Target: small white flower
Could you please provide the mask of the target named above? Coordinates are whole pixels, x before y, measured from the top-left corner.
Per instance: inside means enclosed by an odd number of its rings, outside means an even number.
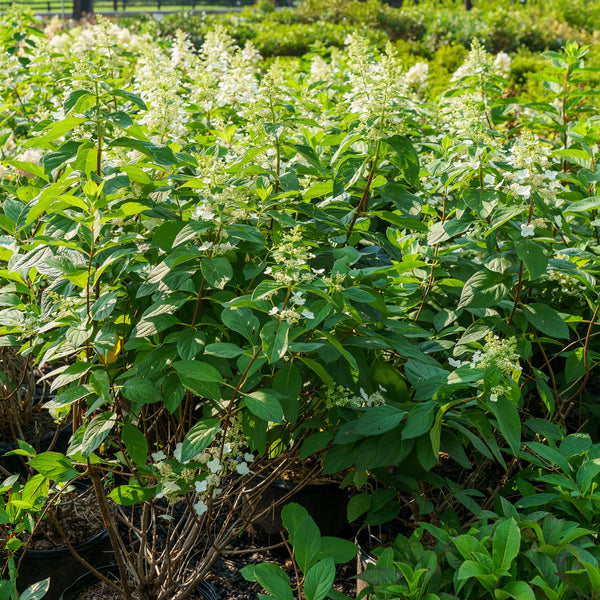
[[[218,459],[214,458],[208,462],[207,463],[207,467],[210,469],[211,473],[216,473],[221,469],[221,465]]]
[[[491,174],[486,174],[483,179],[483,183],[486,185],[491,185],[495,184],[495,177]]]
[[[363,399],[367,402],[369,401],[369,397],[366,393],[365,390],[361,387],[359,391]]]
[[[226,442],[223,446],[223,455],[226,455],[230,453],[231,451],[231,444],[228,442]]]
[[[174,451],[174,456],[176,460],[181,462],[181,458],[182,446],[183,446],[181,442],[178,442]]]
[[[265,274],[271,274],[272,272],[272,267],[268,266],[270,267],[265,268],[264,273]]]
[[[236,471],[241,475],[246,475],[250,473],[248,466],[246,462],[241,462],[236,465]]]
[[[521,224],[521,236],[524,237],[529,237],[534,235],[534,226],[532,225],[525,224]]]
[[[157,462],[166,459],[166,456],[162,450],[159,451],[151,454],[151,456],[155,462]]]
[[[255,457],[254,456],[253,454],[245,453],[244,456],[244,460],[247,462],[253,462]]]
[[[206,491],[208,486],[206,479],[201,481],[196,481],[195,484],[195,489],[197,493],[201,493]]]
[[[451,357],[449,357],[448,360],[449,365],[455,368],[460,368],[458,367],[462,366],[462,362],[460,360],[456,360]]]
[[[268,314],[271,316],[276,315],[278,311],[278,307],[274,307],[276,306],[272,307]]]
[[[306,300],[307,299],[303,298],[302,294],[298,292],[293,292],[292,295],[292,302],[297,305],[301,306],[305,304]]]
[[[490,396],[490,401],[493,402],[497,402],[498,398],[498,395],[494,393],[491,393]]]
[[[311,320],[314,319],[314,313],[306,309],[304,309],[301,314],[301,315],[307,319]]]
[[[206,512],[208,507],[207,506],[202,500],[199,500],[195,505],[194,503],[193,507],[196,512],[198,516],[200,516]]]

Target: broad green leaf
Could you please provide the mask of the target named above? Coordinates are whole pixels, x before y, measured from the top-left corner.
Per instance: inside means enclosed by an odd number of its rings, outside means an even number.
[[[509,570],[513,561],[519,553],[521,536],[519,528],[516,521],[512,518],[503,520],[497,524],[493,535],[492,556],[493,564],[495,570]]]
[[[353,543],[348,540],[329,536],[323,536],[321,539],[321,551],[319,558],[331,556],[336,564],[342,564],[348,562],[354,558],[358,552],[358,547]]]
[[[171,365],[178,373],[182,377],[186,379],[195,380],[201,382],[210,382],[217,383],[222,381],[222,377],[215,367],[207,363],[195,360],[184,360],[182,361],[175,362]]]
[[[508,400],[501,395],[495,402],[489,401],[488,406],[498,421],[500,432],[508,444],[514,454],[518,456],[521,440],[521,421],[516,407]]]
[[[247,340],[253,343],[257,341],[258,332],[260,324],[258,318],[253,314],[251,309],[244,307],[241,308],[233,307],[224,309],[221,315],[221,320],[225,326],[241,335]]]
[[[305,439],[301,447],[299,455],[299,460],[304,460],[313,454],[322,450],[326,447],[333,438],[333,434],[329,432],[323,431],[312,434]]]
[[[298,503],[292,502],[284,506],[281,511],[282,523],[286,530],[288,531],[292,545],[294,544],[295,536],[297,529],[302,522],[309,517],[308,511]]]
[[[496,594],[497,600],[502,600],[503,597],[507,599],[509,598],[513,600],[536,600],[536,596],[529,584],[523,581],[511,581],[507,583],[498,591],[504,592],[508,595],[506,596]]]
[[[138,485],[122,485],[115,488],[109,493],[109,497],[117,504],[124,506],[131,506],[145,502],[154,496],[157,486],[145,487]]]
[[[272,563],[263,563],[255,565],[247,565],[241,569],[241,573],[245,580],[259,582],[262,586],[271,596],[277,600],[294,600],[294,596],[290,584],[289,578],[280,566]]]
[[[45,452],[34,457],[30,460],[29,465],[45,477],[54,481],[61,482],[70,481],[79,475],[68,458],[62,454],[55,452]]]
[[[178,335],[177,344],[177,350],[181,359],[186,360],[193,360],[201,351],[205,344],[204,334],[194,328],[187,328]]]
[[[368,436],[382,434],[396,427],[402,420],[405,416],[406,412],[390,405],[385,405],[381,406],[374,406],[366,409],[366,411],[358,420],[354,429],[355,434]]]
[[[512,281],[511,277],[483,269],[473,274],[465,283],[461,295],[458,308],[486,308],[495,306],[504,298],[508,295]]]
[[[72,129],[85,122],[87,118],[73,117],[66,117],[56,122],[41,136],[31,138],[24,143],[24,147],[42,147],[49,142],[51,142],[62,136]]]
[[[371,497],[367,494],[357,494],[350,498],[347,507],[347,517],[349,522],[353,521],[366,512],[370,509],[371,505]]]
[[[542,303],[532,303],[524,306],[524,313],[528,321],[539,331],[553,338],[569,339],[570,333],[568,326],[554,309],[547,305]]]
[[[140,377],[134,377],[127,380],[126,381],[121,391],[124,397],[138,404],[148,404],[158,402],[161,400],[161,396],[160,392],[156,387],[149,379]]]
[[[143,433],[138,428],[126,423],[122,425],[121,435],[127,451],[133,460],[137,465],[142,467],[146,465],[148,452],[148,443]]]
[[[319,529],[314,521],[311,517],[307,517],[300,522],[297,526],[293,540],[294,554],[301,571],[305,574],[316,562],[321,550],[321,538]]]
[[[280,321],[270,321],[265,324],[260,333],[263,351],[270,364],[276,363],[286,354],[288,347],[288,336],[291,325],[286,320]]]
[[[192,427],[183,440],[180,460],[184,463],[191,460],[209,446],[214,440],[219,430],[219,420],[212,418],[204,418]]]
[[[81,443],[81,453],[84,458],[88,458],[102,443],[110,433],[116,422],[117,417],[115,413],[109,412],[104,412],[97,416],[86,426]]]
[[[307,600],[323,600],[328,593],[335,579],[335,564],[332,557],[328,557],[321,560],[311,567],[306,574],[304,585],[304,593]]]
[[[50,586],[50,577],[41,581],[39,581],[31,585],[19,596],[19,600],[42,600],[48,591]]]
[[[69,405],[87,396],[93,392],[90,386],[78,385],[79,386],[74,386],[56,395],[54,399],[48,402],[44,406],[47,408],[61,408]]]
[[[233,269],[230,262],[224,257],[218,256],[219,257],[209,258],[207,257],[202,259],[201,264],[202,273],[210,287],[218,289],[223,289],[229,280],[230,281],[233,277]]]
[[[243,402],[251,412],[262,420],[277,423],[283,422],[284,414],[279,398],[279,394],[273,390],[267,389],[261,389],[245,396]]]
[[[217,356],[223,358],[236,358],[244,353],[244,349],[232,343],[220,342],[217,342],[206,345],[204,353],[208,355]]]
[[[431,427],[433,426],[434,420],[435,404],[431,401],[426,401],[415,405],[411,408],[406,419],[406,423],[402,431],[402,439],[410,439],[418,437],[430,431]]]
[[[514,241],[514,246],[518,256],[524,263],[529,273],[531,281],[537,279],[542,275],[546,273],[548,262],[548,258],[541,247],[536,243],[531,240],[523,239]]]

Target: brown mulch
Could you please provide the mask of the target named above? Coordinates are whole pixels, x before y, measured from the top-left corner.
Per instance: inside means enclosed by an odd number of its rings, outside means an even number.
[[[61,494],[60,501],[49,512],[60,524],[71,544],[75,546],[84,542],[102,531],[104,527],[101,514],[92,490],[75,490]],[[37,527],[28,545],[29,550],[47,550],[65,547],[62,537],[56,527],[52,518],[46,518]]]

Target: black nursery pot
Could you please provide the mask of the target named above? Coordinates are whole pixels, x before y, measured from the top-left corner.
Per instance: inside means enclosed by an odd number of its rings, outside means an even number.
[[[283,530],[281,511],[286,502],[295,502],[303,506],[314,520],[319,528],[322,535],[331,536],[338,536],[347,524],[346,513],[348,499],[347,492],[339,487],[339,483],[329,482],[309,483],[291,496],[288,501],[278,505],[274,505],[296,487],[296,483],[279,480],[275,480],[264,490],[257,509],[261,511],[270,506],[273,506],[266,517],[256,523],[268,540],[280,541],[279,532]]]
[[[99,581],[93,573],[87,572],[81,576],[65,590],[57,600],[77,600],[78,596],[89,587]],[[202,596],[206,600],[217,600],[217,594],[211,583],[202,581],[195,588],[196,592]],[[104,575],[112,575],[118,578],[118,567],[114,564],[110,564],[97,569]]]
[[[26,477],[28,473],[23,460],[24,457],[17,455],[4,456],[5,453],[15,450],[18,446],[13,442],[0,442],[0,464],[8,471],[13,474],[18,474]],[[72,424],[67,424],[62,427],[58,434],[57,440],[53,448],[53,451],[65,454],[72,434]],[[48,451],[56,433],[52,432],[35,443],[31,440],[27,441],[35,448],[37,453]]]
[[[50,577],[50,587],[43,600],[58,600],[65,587],[71,584],[87,570],[81,563],[74,558],[67,548],[46,550],[26,550],[17,579],[17,587],[21,591],[34,583]],[[84,542],[73,546],[77,553],[94,567],[105,565],[113,560],[107,531],[103,530]]]

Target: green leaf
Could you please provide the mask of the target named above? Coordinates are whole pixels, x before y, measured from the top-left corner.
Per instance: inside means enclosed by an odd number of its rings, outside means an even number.
[[[105,412],[93,418],[93,419],[87,426],[83,435],[81,446],[81,450],[83,458],[88,458],[101,444],[109,434],[116,422],[117,417],[115,413],[109,412]]]
[[[541,247],[536,243],[531,240],[523,239],[518,239],[514,241],[514,247],[519,258],[523,261],[529,272],[530,280],[538,279],[541,275],[545,274],[548,263],[548,258]]]
[[[66,482],[72,480],[80,474],[74,468],[70,460],[62,454],[55,452],[45,452],[34,457],[30,460],[29,465],[45,477],[54,481],[61,482]]]
[[[501,590],[509,595],[505,597],[515,600],[536,600],[536,596],[529,584],[523,581],[509,581]]]
[[[156,486],[149,487],[145,487],[138,485],[122,485],[113,489],[108,496],[116,503],[123,506],[131,506],[145,502],[154,496],[156,490]]]
[[[555,338],[569,339],[570,335],[568,326],[554,309],[547,305],[542,303],[532,303],[524,306],[524,313],[527,319],[536,329],[549,336]]]
[[[311,567],[306,574],[304,585],[304,591],[306,600],[323,600],[329,591],[335,579],[335,564],[332,557],[328,557],[321,560]]]
[[[236,307],[231,307],[223,310],[221,314],[221,320],[225,326],[241,335],[247,340],[253,343],[257,340],[257,336],[260,324],[258,318],[253,314],[251,309],[244,307],[240,308]]]
[[[31,585],[19,596],[19,600],[41,600],[49,590],[50,582],[50,577],[41,581],[39,581]]]
[[[305,519],[309,517],[308,511],[298,503],[292,502],[287,504],[282,508],[281,512],[282,524],[288,532],[293,546],[294,543],[295,535],[299,526]]]
[[[413,145],[407,137],[400,135],[395,135],[385,139],[385,143],[397,154],[389,153],[388,159],[401,168],[408,183],[417,188],[421,187],[419,176],[420,168],[419,161],[419,157]]]
[[[466,560],[461,566],[458,571],[456,575],[457,580],[460,581],[465,580],[470,578],[488,574],[488,572],[483,565],[472,560]]]
[[[299,460],[304,460],[313,454],[325,448],[333,438],[333,434],[327,431],[323,431],[312,434],[305,439],[301,447],[299,455]]]
[[[215,342],[207,345],[204,350],[204,353],[208,355],[217,356],[223,358],[236,358],[244,353],[244,349],[232,343],[220,342]]]
[[[286,420],[295,425],[298,417],[300,393],[302,389],[303,383],[302,377],[297,367],[291,361],[286,363],[279,369],[274,378],[272,384],[274,390],[280,394],[280,399]]]
[[[359,418],[353,430],[355,434],[362,435],[377,435],[382,434],[396,427],[402,420],[406,414],[406,412],[390,405],[384,405],[367,408],[366,412]]]
[[[484,269],[473,274],[465,283],[461,295],[458,308],[486,308],[496,306],[510,291],[511,277]]]
[[[502,520],[497,524],[493,535],[492,550],[492,558],[495,571],[502,570],[509,570],[513,561],[519,553],[521,536],[519,528],[516,521],[512,518]]]
[[[488,406],[498,421],[499,428],[502,435],[515,455],[518,455],[521,439],[521,423],[517,409],[511,402],[501,395],[496,402],[488,401]]]
[[[593,196],[580,201],[573,203],[569,206],[563,212],[564,215],[575,214],[588,211],[600,209],[600,196]]]
[[[288,336],[291,325],[286,321],[270,321],[265,324],[260,333],[262,343],[263,351],[270,364],[275,363],[282,359],[286,352],[288,347]]]
[[[321,550],[321,538],[319,529],[313,519],[309,516],[302,520],[297,526],[293,540],[294,554],[301,571],[305,574],[316,562]]]
[[[85,397],[93,392],[90,386],[79,385],[70,388],[56,395],[54,399],[48,402],[44,406],[47,408],[61,408],[69,405]]]
[[[178,165],[178,161],[173,152],[168,146],[157,146],[149,142],[141,141],[125,137],[115,139],[108,147],[115,147],[130,148],[136,150],[152,159],[157,165],[166,166]]]
[[[177,350],[181,359],[186,360],[193,360],[201,351],[205,344],[204,335],[194,328],[187,328],[178,335],[177,344]]]
[[[127,451],[133,460],[137,465],[142,467],[146,465],[148,452],[148,443],[143,433],[138,428],[126,423],[122,425],[122,431],[121,435]]]
[[[233,269],[230,262],[224,257],[219,256],[219,257],[210,258],[206,257],[201,260],[201,267],[202,273],[206,281],[212,288],[219,289],[223,289],[229,280],[230,281],[233,277]]]
[[[207,363],[195,360],[185,360],[176,362],[171,365],[178,373],[182,379],[182,384],[184,379],[193,380],[201,382],[210,382],[217,383],[222,381],[222,377],[215,367]]]
[[[50,142],[55,140],[74,128],[86,121],[86,118],[74,117],[66,117],[56,122],[40,137],[29,138],[23,145],[26,147],[41,147]]]
[[[282,423],[284,418],[283,410],[279,398],[279,394],[273,390],[267,389],[261,389],[245,396],[243,402],[252,413],[261,419],[275,423]]]
[[[158,402],[161,400],[161,393],[149,379],[141,377],[133,377],[126,381],[121,391],[124,397],[138,404],[148,404]]]
[[[219,430],[220,423],[218,419],[210,418],[204,418],[193,426],[186,435],[183,441],[182,446],[180,460],[184,463],[191,460],[209,446],[214,440]]]
[[[407,417],[405,426],[402,430],[402,439],[410,439],[418,437],[430,431],[434,421],[435,404],[431,401],[425,401],[413,406],[410,410]]]
[[[263,563],[256,565],[247,565],[241,569],[241,573],[245,580],[259,582],[266,591],[277,600],[294,600],[294,596],[290,584],[289,578],[282,568],[272,563]]]
[[[371,497],[367,494],[357,494],[350,499],[347,506],[347,517],[350,522],[355,520],[361,515],[365,513],[370,509],[371,505]]]
[[[358,552],[358,547],[353,543],[347,540],[335,537],[327,536],[323,536],[321,539],[321,551],[318,558],[323,558],[327,556],[331,556],[336,564],[342,564],[348,562],[354,558]]]

